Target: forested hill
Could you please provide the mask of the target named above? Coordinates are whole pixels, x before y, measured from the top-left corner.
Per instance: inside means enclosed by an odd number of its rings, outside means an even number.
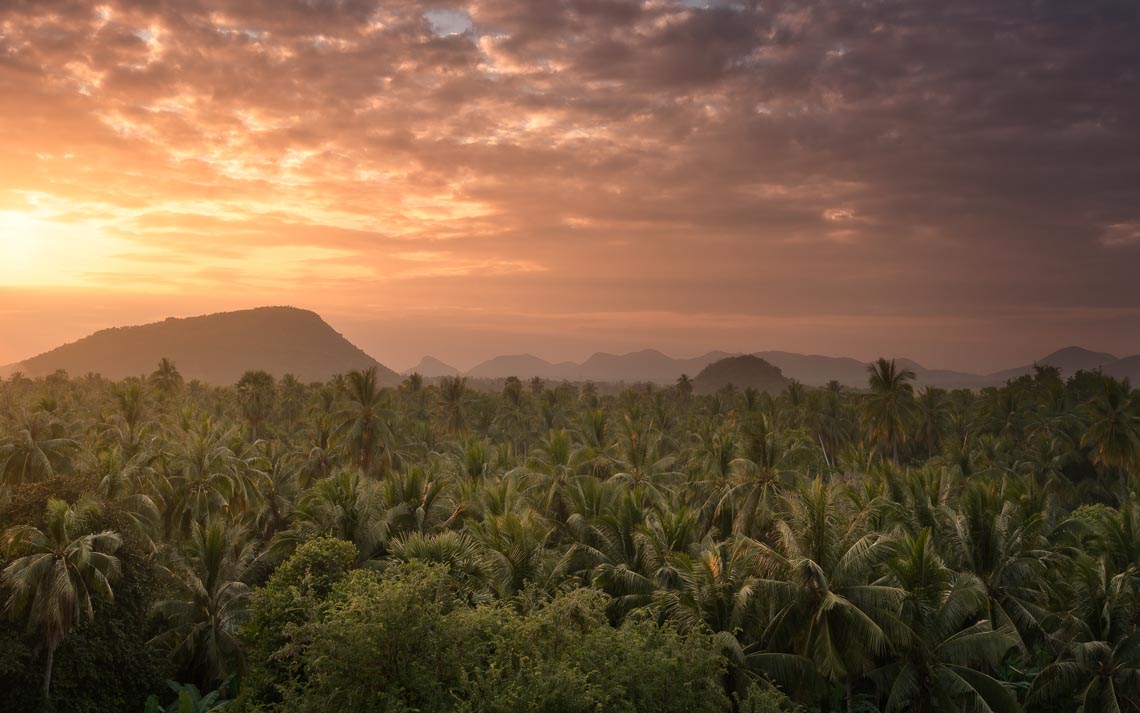
[[[160,359],[167,358],[176,363],[183,377],[218,385],[234,384],[249,370],[263,370],[278,376],[292,374],[302,381],[326,381],[335,374],[376,366],[380,383],[395,384],[399,377],[339,334],[316,313],[291,307],[265,307],[254,309],[180,319],[174,318],[147,325],[106,329],[23,362],[18,368],[29,376],[47,375],[61,369],[75,375],[94,372],[114,380],[151,373]]]
[[[777,394],[783,391],[790,382],[779,369],[761,358],[750,355],[741,355],[720,360],[704,368],[693,381],[695,392],[706,394],[715,392],[729,385],[742,389],[753,388],[766,393]]]

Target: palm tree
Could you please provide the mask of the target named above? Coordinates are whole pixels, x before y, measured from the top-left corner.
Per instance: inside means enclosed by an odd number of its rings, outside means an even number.
[[[1027,695],[1027,706],[1033,706],[1032,710],[1055,708],[1071,711],[1074,699],[1078,702],[1077,712],[1082,713],[1109,711],[1135,713],[1140,710],[1140,632],[1134,631],[1114,645],[1104,641],[1081,642],[1073,644],[1062,659],[1045,667],[1035,679]]]
[[[282,561],[302,542],[321,536],[329,536],[355,543],[361,565],[379,554],[388,537],[389,529],[383,494],[379,482],[363,476],[357,468],[349,467],[334,471],[331,475],[316,482],[313,487],[300,494],[292,513],[293,527],[275,535],[268,554],[273,561]]]
[[[53,498],[48,501],[43,530],[27,525],[12,527],[6,534],[8,556],[14,559],[4,570],[0,582],[11,591],[4,610],[10,615],[24,618],[28,629],[47,651],[42,690],[44,701],[49,700],[55,650],[63,640],[75,627],[94,618],[93,602],[97,598],[113,600],[112,582],[120,570],[119,560],[113,555],[121,545],[121,537],[113,531],[87,532],[92,520],[102,510],[94,500],[83,499],[73,504]]]
[[[444,419],[448,432],[454,436],[463,430],[465,423],[465,404],[467,392],[466,378],[457,376],[444,377],[439,384],[440,398],[440,405],[443,411]]]
[[[771,430],[767,417],[760,415],[749,419],[743,430],[744,441],[742,457],[732,461],[732,477],[725,488],[719,493],[714,514],[714,522],[723,514],[731,515],[730,531],[738,534],[757,535],[766,531],[772,523],[778,501],[785,490],[785,482],[790,482],[808,464],[811,452],[807,445],[794,433],[785,437]]]
[[[726,541],[707,543],[694,559],[679,553],[670,556],[678,583],[674,587],[659,590],[654,596],[655,605],[684,632],[712,632],[729,664],[724,683],[726,691],[730,696],[742,694],[750,679],[743,672],[751,672],[770,677],[791,688],[814,683],[815,677],[812,661],[803,655],[764,649],[769,611],[761,600],[762,584],[756,573],[761,567],[755,543],[747,538],[734,538]]]
[[[862,421],[869,437],[892,454],[892,458],[897,464],[899,446],[907,439],[907,429],[913,410],[913,387],[909,382],[915,378],[915,373],[908,369],[899,369],[894,360],[879,359],[868,367],[870,392],[863,400]]]
[[[958,710],[990,711],[997,713],[1018,711],[1016,697],[998,680],[983,672],[983,668],[995,669],[1015,642],[1007,633],[994,630],[985,616],[988,604],[987,590],[978,579],[967,573],[956,574],[944,565],[936,553],[928,530],[923,529],[916,537],[908,537],[902,544],[899,555],[890,562],[891,580],[905,592],[901,615],[907,629],[894,642],[891,661],[871,674],[883,688],[886,695],[885,713],[912,711],[919,713]]]
[[[196,522],[185,549],[178,555],[171,571],[172,597],[155,604],[155,611],[164,618],[168,628],[151,641],[168,652],[202,683],[217,685],[232,673],[239,673],[245,668],[240,640],[241,628],[246,618],[249,587],[246,581],[256,552],[252,543],[247,543],[245,532],[216,518],[204,523]]]
[[[676,459],[674,455],[665,453],[664,435],[655,428],[627,414],[622,423],[623,428],[618,446],[620,452],[618,458],[614,459],[613,467],[617,472],[610,478],[616,482],[621,482],[636,490],[649,501],[661,502],[665,494],[665,486],[682,475],[675,468]]]
[[[687,402],[692,395],[694,390],[694,387],[691,379],[687,374],[683,374],[676,380],[676,390],[678,395],[682,402]]]
[[[1081,439],[1081,447],[1091,447],[1094,462],[1109,470],[1116,470],[1119,474],[1122,497],[1126,490],[1129,469],[1140,467],[1140,416],[1137,412],[1138,404],[1128,383],[1106,378],[1099,393],[1085,404],[1086,431]]]
[[[250,442],[258,441],[260,429],[271,416],[275,399],[275,384],[273,376],[264,371],[247,371],[241,378],[237,385],[238,398],[241,405],[243,414],[250,425]]]
[[[539,491],[541,495],[539,511],[559,521],[565,520],[566,513],[562,495],[562,491],[572,478],[588,472],[593,456],[592,452],[589,448],[573,444],[568,432],[562,429],[549,431],[538,443],[522,472],[531,483],[531,487]]]
[[[973,574],[986,595],[985,617],[996,627],[1012,634],[1023,651],[1027,650],[1025,639],[1029,634],[1040,635],[1046,593],[1041,586],[1052,555],[1045,547],[1042,520],[1034,515],[1023,520],[1018,515],[1017,503],[1003,500],[994,488],[982,483],[975,483],[968,487],[965,494],[959,499],[958,510],[946,519],[941,535],[947,554],[946,559],[956,570]]]
[[[256,500],[256,490],[251,487],[247,493],[245,485],[253,485],[242,475],[240,461],[228,444],[232,437],[238,438],[236,429],[222,430],[208,418],[192,425],[189,431],[175,442],[175,447],[166,460],[166,477],[162,485],[166,506],[164,510],[168,527],[173,532],[188,532],[192,522],[200,522],[229,509],[240,500],[251,502]]]
[[[877,582],[876,569],[894,553],[891,539],[869,526],[870,508],[855,513],[843,505],[845,496],[841,488],[816,479],[787,498],[787,516],[776,523],[775,543],[771,546],[757,542],[758,558],[766,577],[757,581],[758,590],[779,607],[771,625],[791,645],[793,652],[812,660],[818,673],[829,682],[847,685],[849,702],[851,685],[872,668],[876,657],[885,653],[901,626],[895,614],[904,594],[898,587]]]
[[[71,470],[69,455],[80,446],[76,441],[67,437],[63,426],[48,413],[40,411],[30,415],[24,414],[18,431],[14,437],[0,442],[0,482],[11,485],[46,480]]]
[[[299,426],[304,410],[306,398],[306,387],[292,374],[284,374],[279,385],[280,395],[280,413],[290,434],[294,433]]]
[[[467,534],[453,531],[444,531],[428,535],[416,532],[392,540],[388,545],[393,558],[402,561],[416,560],[446,565],[452,577],[463,586],[464,592],[472,601],[484,600],[489,592],[487,587],[490,566],[486,552],[480,543]]]
[[[528,584],[534,584],[544,591],[551,591],[560,581],[563,570],[551,555],[546,546],[551,533],[550,529],[536,517],[529,515],[520,517],[512,511],[500,516],[489,516],[479,523],[473,523],[470,528],[472,536],[483,546],[486,558],[485,566],[495,593],[501,598],[509,598],[522,592]]]
[[[150,376],[150,383],[164,396],[170,396],[180,389],[183,383],[183,378],[176,366],[170,359],[164,357],[160,361],[156,370]]]
[[[928,458],[940,452],[944,434],[946,430],[950,413],[950,404],[945,391],[937,388],[926,387],[922,389],[918,396],[915,409],[917,417],[916,440],[924,449]]]
[[[373,460],[377,450],[382,449],[388,460],[387,466],[391,466],[392,453],[384,441],[391,435],[390,424],[395,414],[383,406],[384,397],[377,381],[376,366],[366,370],[349,372],[345,384],[347,402],[339,413],[342,421],[337,434],[346,438],[354,460],[365,473],[371,473]]]

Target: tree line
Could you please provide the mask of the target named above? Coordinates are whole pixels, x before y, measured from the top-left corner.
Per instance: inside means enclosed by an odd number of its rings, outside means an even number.
[[[1140,391],[1093,371],[1064,377],[1050,366],[981,393],[914,387],[914,374],[885,359],[869,366],[867,388],[789,386],[779,394],[731,388],[697,396],[687,376],[668,388],[640,384],[605,394],[595,385],[508,379],[500,391],[478,391],[460,377],[429,381],[414,373],[396,388],[382,388],[371,369],[312,384],[253,370],[230,388],[183,381],[175,364],[165,359],[151,375],[118,382],[59,374],[33,380],[17,374],[0,384],[0,604],[0,707],[6,710],[345,711],[1140,711],[1140,500]]]

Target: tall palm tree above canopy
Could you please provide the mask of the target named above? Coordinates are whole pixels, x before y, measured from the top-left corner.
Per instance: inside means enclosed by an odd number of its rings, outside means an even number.
[[[379,451],[383,457],[386,467],[393,467],[393,456],[391,445],[391,423],[396,414],[386,407],[383,393],[378,383],[376,368],[371,367],[363,371],[353,371],[347,375],[344,386],[346,401],[339,413],[341,424],[336,434],[346,440],[355,462],[366,473],[371,473],[375,456]]]
[[[157,368],[149,377],[150,383],[164,396],[170,396],[179,390],[183,384],[183,378],[173,361],[168,358],[164,357],[160,361]]]
[[[916,374],[911,370],[898,367],[895,361],[881,358],[868,366],[870,393],[862,398],[862,421],[869,436],[882,448],[889,452],[893,460],[898,463],[898,449],[907,438],[908,426],[914,413],[913,387],[910,382],[914,380]]]

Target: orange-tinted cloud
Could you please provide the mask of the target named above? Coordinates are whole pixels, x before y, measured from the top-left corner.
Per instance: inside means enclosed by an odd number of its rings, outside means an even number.
[[[381,360],[404,367],[426,351],[462,364],[501,351],[534,351],[551,358],[580,357],[592,350],[657,346],[688,354],[713,349],[782,348],[859,355],[906,354],[934,365],[984,369],[1032,358],[1071,341],[1125,352],[1140,351],[1140,138],[1140,10],[1117,0],[961,3],[625,0],[474,0],[470,2],[330,0],[8,1],[0,7],[0,282],[0,362],[12,361],[106,324],[268,303],[290,303],[319,310]]]

